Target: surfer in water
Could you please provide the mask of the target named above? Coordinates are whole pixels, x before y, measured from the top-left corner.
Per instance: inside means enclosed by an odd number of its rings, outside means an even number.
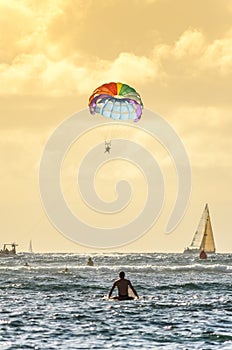
[[[87,265],[90,266],[94,266],[94,263],[91,257],[90,256],[87,262]]]
[[[128,287],[130,287],[136,297],[139,298],[139,297],[136,291],[129,280],[125,278],[125,274],[122,270],[119,274],[119,279],[115,281],[109,293],[108,298],[111,298],[111,296],[116,286],[118,290],[118,295],[119,296],[113,297],[113,299],[120,300],[132,300],[135,298],[128,295]]]

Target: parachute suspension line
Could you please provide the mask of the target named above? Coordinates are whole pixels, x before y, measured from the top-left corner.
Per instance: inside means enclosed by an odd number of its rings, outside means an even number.
[[[112,101],[108,99],[105,99],[104,103],[101,108],[100,114],[101,114],[105,117],[111,118],[112,111],[114,107],[114,105]]]
[[[112,82],[103,84],[95,89],[90,97],[88,102],[90,114],[93,115],[96,113],[101,115],[106,118],[113,120],[114,122],[121,121],[133,120],[134,122],[138,122],[142,116],[143,105],[141,97],[135,89],[128,85],[123,83],[117,82]],[[105,135],[105,150],[109,153],[111,146],[111,141],[114,133],[115,137],[115,129],[119,126],[114,124],[105,127],[109,129],[108,135]]]
[[[130,111],[129,105],[128,101],[124,101],[126,102],[125,106],[126,104],[126,107],[128,115],[129,115]]]

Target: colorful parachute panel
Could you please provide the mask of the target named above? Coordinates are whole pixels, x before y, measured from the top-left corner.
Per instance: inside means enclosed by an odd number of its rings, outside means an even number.
[[[89,108],[92,115],[96,113],[100,114],[105,117],[111,118],[117,120],[126,120],[131,119],[136,122],[140,119],[142,114],[143,104],[140,96],[135,89],[126,84],[118,83],[112,83],[105,84],[95,89],[89,99]]]

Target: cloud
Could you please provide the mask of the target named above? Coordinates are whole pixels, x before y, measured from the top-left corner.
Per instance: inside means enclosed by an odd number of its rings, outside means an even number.
[[[182,58],[187,56],[192,57],[199,55],[201,55],[204,46],[205,40],[203,35],[200,30],[193,29],[189,29],[184,32],[176,42],[174,46],[174,56],[177,58]]]
[[[21,41],[27,33],[33,31],[33,24],[32,13],[29,8],[24,7],[17,2],[8,1],[8,2],[0,1],[0,21],[1,25],[0,38],[0,57],[2,63],[10,63],[13,58],[21,51],[20,46]]]
[[[40,95],[42,94],[55,96],[64,95],[73,95],[78,94],[82,95],[91,91],[91,87],[95,88],[96,84],[107,81],[118,80],[134,83],[138,81],[142,82],[154,78],[156,72],[152,61],[145,57],[138,57],[135,55],[127,53],[122,53],[113,61],[103,61],[97,58],[94,62],[84,63],[84,59],[76,56],[70,57],[57,61],[53,61],[43,54],[22,54],[17,56],[12,62],[12,64],[0,64],[0,75],[1,79],[0,92],[2,95],[7,94],[21,94]]]
[[[103,78],[103,83],[105,80],[109,81],[111,80],[135,83],[140,82],[140,84],[147,81],[152,81],[158,73],[154,64],[151,59],[143,56],[137,56],[131,53],[121,53],[114,61],[110,62],[105,62],[104,66],[102,71],[99,76],[100,80],[102,80],[101,75]]]
[[[230,73],[232,73],[232,27],[225,35],[223,38],[214,40],[209,46],[205,48],[205,51],[201,60],[202,66],[207,69],[218,70],[222,75]]]
[[[189,72],[191,71],[200,78],[203,71],[207,72],[211,71],[215,76],[217,75],[222,76],[226,73],[232,73],[232,28],[224,34],[224,36],[209,42],[203,32],[197,29],[193,29],[189,28],[184,32],[181,35],[172,45],[161,44],[154,47],[153,52],[154,57],[158,57],[161,64],[165,67],[167,67],[166,74],[169,74],[169,65],[174,68],[179,74],[179,66],[181,63],[182,72],[186,71]]]
[[[113,80],[120,80],[133,83],[137,81],[144,82],[156,76],[156,72],[153,62],[143,55],[137,55],[131,52],[121,52],[112,60],[90,55],[82,50],[91,46],[82,41],[87,41],[88,35],[92,37],[92,31],[84,26],[86,17],[94,15],[94,10],[99,11],[101,10],[93,4],[80,1],[52,0],[48,2],[42,0],[39,5],[36,1],[25,0],[21,2],[11,0],[7,3],[0,0],[0,16],[4,21],[4,26],[8,28],[6,32],[2,31],[2,40],[0,46],[0,95],[14,94],[19,95],[50,95],[54,96],[83,94],[88,93],[100,83]],[[107,11],[111,11],[113,3],[106,5]],[[104,47],[114,47],[109,43]],[[90,4],[92,8],[90,12]]]
[[[123,24],[128,23],[126,34],[122,26],[113,26],[110,30],[106,17],[102,23],[102,12],[95,2],[52,0],[48,2],[44,0],[40,2],[25,0],[21,2],[12,0],[7,2],[0,0],[0,17],[6,30],[1,32],[0,57],[0,95],[4,95],[65,96],[83,95],[87,94],[103,82],[120,80],[136,86],[152,88],[161,88],[166,87],[184,94],[191,83],[192,88],[201,90],[201,86],[205,84],[206,89],[220,78],[221,88],[228,86],[228,74],[232,73],[232,29],[225,32],[221,37],[210,39],[202,29],[195,27],[185,28],[174,41],[169,42],[162,38],[162,32],[158,33],[156,27],[144,27],[144,23],[138,26],[134,21],[128,22],[127,13],[139,15],[134,9],[125,5],[125,15],[120,16]],[[114,8],[114,2],[105,3],[104,10],[111,14]],[[104,58],[104,52],[111,53],[114,58]],[[149,1],[157,5],[161,6],[161,1]],[[142,10],[149,8],[148,4],[140,9]],[[136,38],[142,43],[140,49]],[[118,22],[113,18],[113,23]]]

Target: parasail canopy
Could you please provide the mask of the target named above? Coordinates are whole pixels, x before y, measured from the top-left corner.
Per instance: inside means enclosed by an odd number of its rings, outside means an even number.
[[[95,89],[89,99],[89,109],[91,114],[94,115],[95,113],[100,114],[104,117],[111,118],[115,120],[126,120],[131,119],[138,122],[142,114],[143,104],[140,96],[136,90],[128,85],[127,84],[111,82],[112,83],[106,83]]]

